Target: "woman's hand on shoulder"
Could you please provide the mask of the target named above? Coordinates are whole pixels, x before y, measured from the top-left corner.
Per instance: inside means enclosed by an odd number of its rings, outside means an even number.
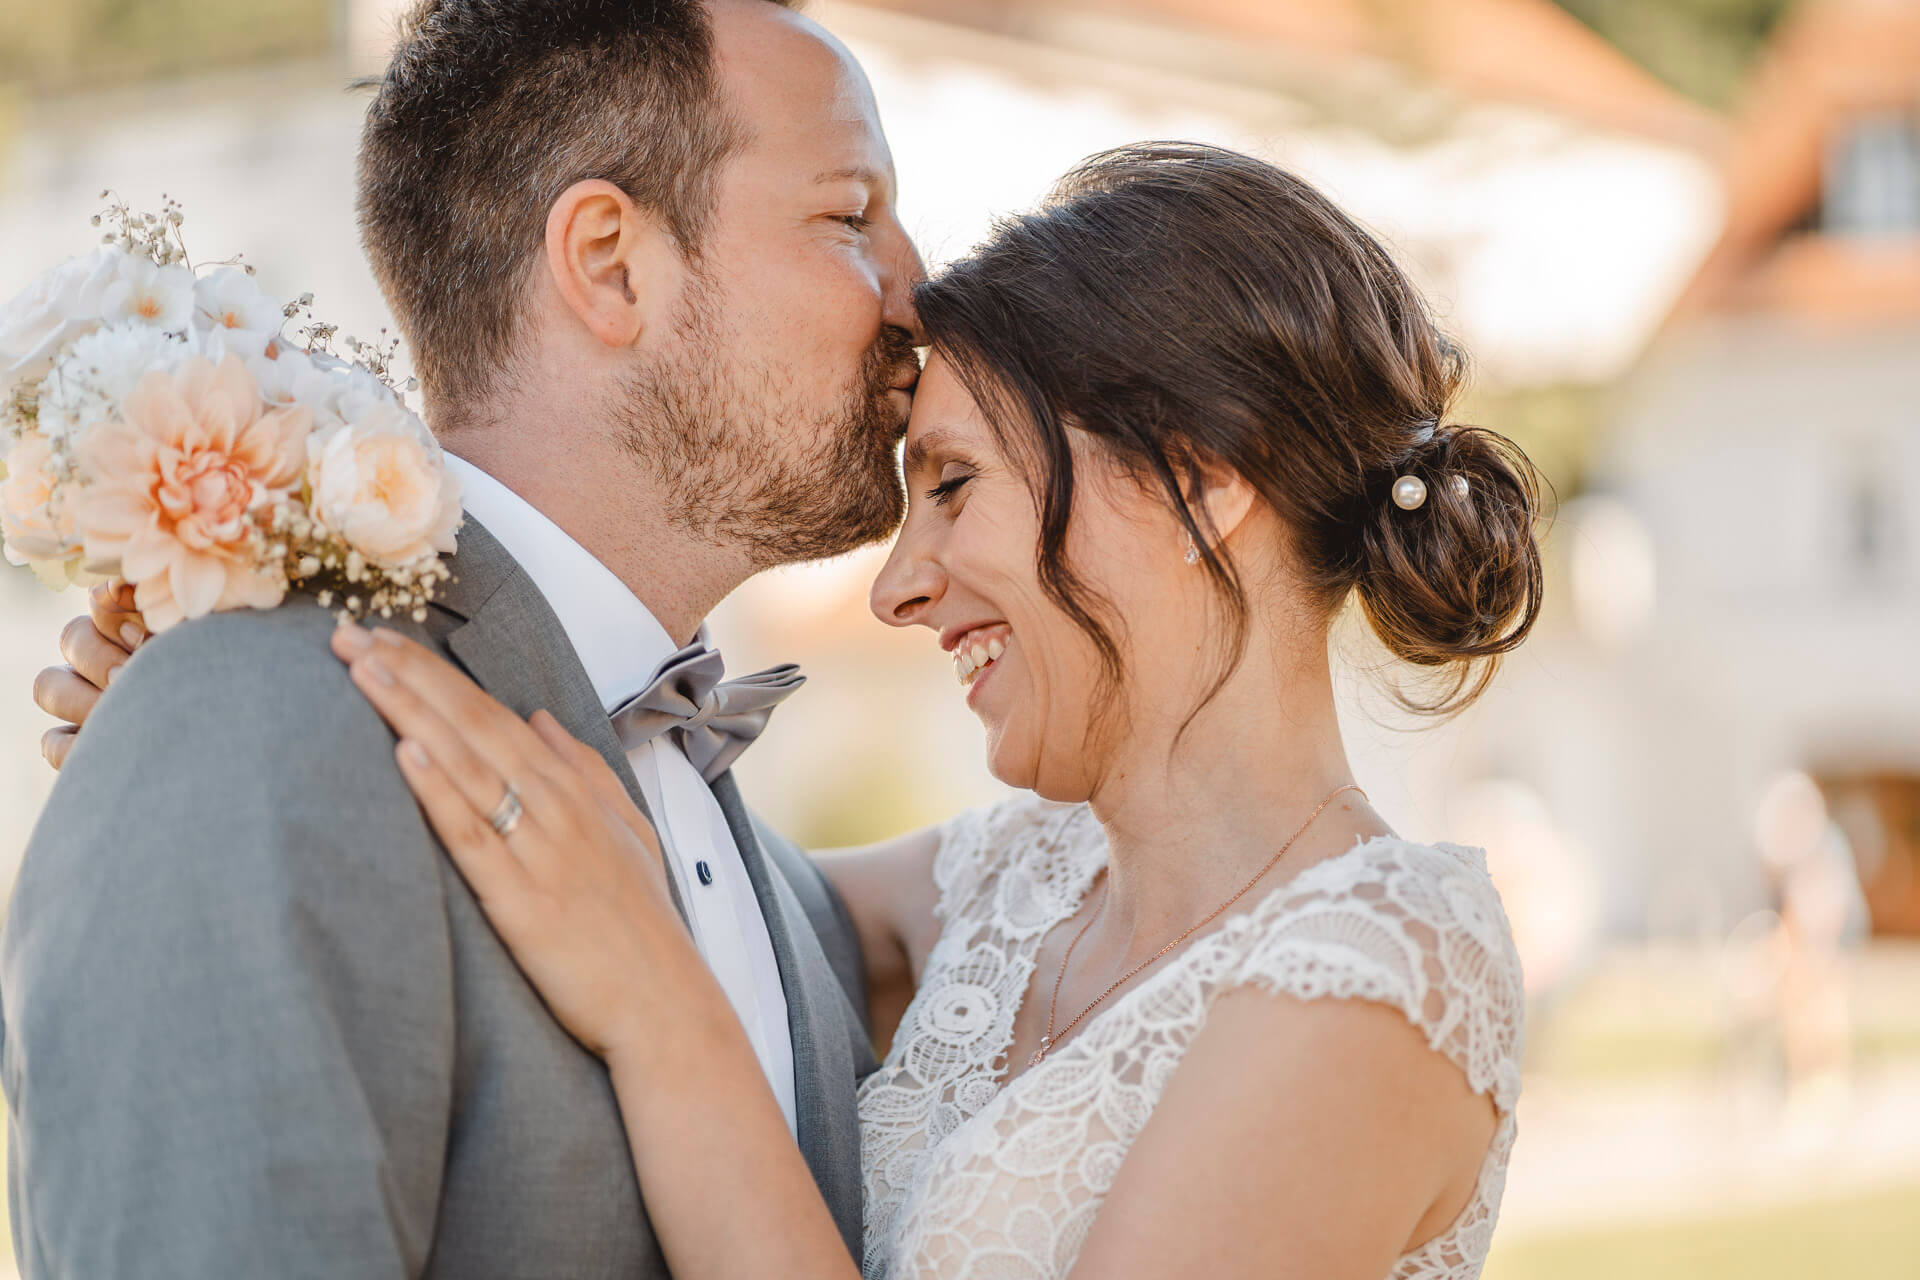
[[[670,1034],[674,1016],[733,1016],[671,901],[664,859],[656,834],[609,765],[543,710],[523,721],[437,653],[393,631],[344,624],[334,632],[332,651],[348,665],[354,683],[399,737],[395,753],[402,776],[496,930],[560,1022],[589,1049],[606,1058],[651,1035]]]
[[[89,614],[72,619],[60,636],[60,649],[66,665],[46,668],[36,676],[33,686],[34,702],[44,711],[63,723],[42,735],[42,754],[54,769],[61,768],[103,691],[148,636],[142,618],[135,608],[133,587],[123,583],[96,585],[89,593]]]

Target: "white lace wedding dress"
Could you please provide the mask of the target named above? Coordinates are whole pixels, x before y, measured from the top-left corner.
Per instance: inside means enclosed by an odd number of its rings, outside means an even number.
[[[1471,1200],[1451,1227],[1395,1263],[1391,1280],[1469,1280],[1480,1272],[1495,1222],[1514,1136],[1523,1031],[1521,972],[1504,913],[1479,850],[1378,838],[1311,866],[1120,992],[1044,1061],[1002,1088],[1016,1013],[1032,978],[1040,938],[1077,910],[1106,857],[1104,834],[1085,807],[1052,805],[1024,795],[948,823],[935,864],[942,932],[885,1062],[861,1088],[867,1280],[1048,1280],[1068,1274],[1120,1166],[1219,994],[1249,985],[1302,998],[1359,998],[1396,1006],[1496,1104],[1499,1120]]]

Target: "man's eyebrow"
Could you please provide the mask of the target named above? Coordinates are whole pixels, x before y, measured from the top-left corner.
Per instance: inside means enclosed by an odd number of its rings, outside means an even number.
[[[816,184],[844,181],[854,181],[884,190],[888,189],[891,184],[887,176],[876,169],[866,166],[852,166],[822,172],[815,177]]]
[[[919,435],[906,446],[903,459],[903,472],[912,473],[924,468],[931,456],[935,453],[950,446],[952,437],[945,429],[935,427]]]

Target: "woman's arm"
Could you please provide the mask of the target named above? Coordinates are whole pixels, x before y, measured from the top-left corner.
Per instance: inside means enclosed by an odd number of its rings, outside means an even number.
[[[1244,988],[1220,997],[1126,1157],[1072,1274],[1077,1280],[1124,1276],[1203,1275],[1215,1280],[1380,1280],[1399,1256],[1443,1232],[1470,1201],[1498,1120],[1492,1101],[1472,1090],[1461,1067],[1434,1048],[1398,1008],[1365,1000],[1325,998],[1309,1000]]]
[[[655,834],[607,763],[542,711],[523,722],[436,654],[392,632],[346,625],[334,632],[334,653],[349,663],[352,679],[401,738],[395,753],[403,776],[490,920],[560,1023],[608,1063],[650,1220],[673,1274],[684,1280],[772,1275],[811,1280],[857,1280],[858,1272],[811,1177],[736,1015],[671,905],[663,857]],[[490,821],[509,793],[519,799],[520,815],[497,831]],[[741,1230],[741,1202],[753,1204],[751,1230]]]
[[[868,983],[869,1023],[878,1053],[884,1055],[914,994],[927,957],[941,929],[933,911],[939,899],[932,868],[941,841],[938,828],[928,828],[873,845],[816,853],[816,862],[843,899],[856,926]]]

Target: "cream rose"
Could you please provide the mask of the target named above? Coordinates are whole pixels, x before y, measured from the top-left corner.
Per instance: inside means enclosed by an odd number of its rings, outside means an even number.
[[[66,344],[99,326],[106,289],[118,279],[126,255],[114,249],[102,248],[82,257],[74,258],[42,274],[0,309],[0,384],[39,377],[51,367],[54,357]]]
[[[453,552],[461,515],[459,480],[441,464],[437,446],[416,418],[402,406],[386,401],[367,405],[353,423],[316,435],[308,441],[308,472],[313,494],[312,511],[321,523],[368,559],[388,566],[403,566],[433,555]]]

